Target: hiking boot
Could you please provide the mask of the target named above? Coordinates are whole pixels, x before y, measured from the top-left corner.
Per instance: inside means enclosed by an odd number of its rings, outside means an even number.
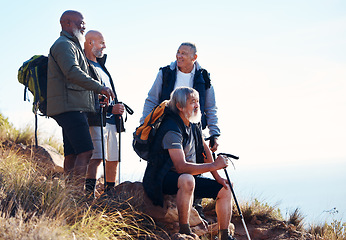
[[[231,235],[228,235],[227,239],[225,240],[238,240],[236,238]],[[221,240],[221,238],[217,238],[220,240]]]
[[[230,234],[229,233],[227,229],[227,231],[223,230],[219,230],[218,237],[219,240],[235,240],[237,239]]]

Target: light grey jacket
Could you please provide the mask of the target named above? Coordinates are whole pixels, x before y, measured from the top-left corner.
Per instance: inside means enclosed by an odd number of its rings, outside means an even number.
[[[88,65],[83,51],[76,37],[74,37],[65,31],[62,31],[59,37],[52,46],[48,58],[47,100],[47,116],[53,116],[61,113],[73,111],[94,112],[95,110],[95,101],[93,92],[100,93],[103,86],[100,83],[89,76]]]
[[[206,90],[205,103],[205,111],[207,120],[207,124],[209,131],[210,136],[213,135],[220,135],[220,130],[218,125],[217,108],[215,98],[215,94],[212,84],[210,88]],[[161,69],[157,75],[156,79],[148,93],[148,95],[145,101],[142,116],[140,120],[141,125],[144,121],[145,117],[150,113],[152,109],[160,103],[159,101],[162,89],[162,79],[163,75]],[[177,66],[176,61],[170,64],[170,67],[173,71]],[[197,61],[195,61],[196,70],[199,70],[201,68]]]

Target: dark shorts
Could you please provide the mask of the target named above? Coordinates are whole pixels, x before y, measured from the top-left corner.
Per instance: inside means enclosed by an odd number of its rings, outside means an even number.
[[[62,127],[64,148],[64,154],[65,156],[73,154],[77,155],[81,153],[89,151],[94,149],[92,141],[89,130],[89,125],[88,125],[86,113],[80,112],[74,111],[76,112],[68,112],[56,115],[51,117],[58,123],[58,125]]]
[[[217,196],[223,185],[219,184],[216,180],[208,178],[202,177],[197,175],[193,177],[195,178],[195,184],[194,197],[197,198],[211,198],[216,199]],[[179,176],[182,175],[172,171],[169,171],[166,175],[163,182],[163,193],[166,194],[170,195],[174,195],[177,193],[178,189],[177,185]]]

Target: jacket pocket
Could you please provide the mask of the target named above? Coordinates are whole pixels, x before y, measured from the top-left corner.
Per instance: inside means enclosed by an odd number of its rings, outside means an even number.
[[[67,89],[77,91],[87,91],[86,89],[78,85],[71,83],[67,83],[66,85]]]

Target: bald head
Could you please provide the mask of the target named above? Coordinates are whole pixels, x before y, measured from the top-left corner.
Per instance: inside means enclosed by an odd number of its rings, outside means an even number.
[[[66,10],[62,15],[60,19],[60,22],[62,29],[63,30],[67,32],[73,36],[76,36],[77,32],[79,33],[79,32],[83,35],[85,30],[84,21],[83,15],[80,12],[72,10]]]
[[[95,41],[95,39],[99,38],[103,38],[102,34],[98,31],[95,30],[91,30],[87,32],[85,36],[86,41]]]
[[[100,58],[103,57],[103,51],[106,47],[105,41],[103,36],[99,31],[93,30],[91,30],[87,32],[85,36],[84,49],[86,56],[88,59],[93,61],[96,62],[96,58]]]

